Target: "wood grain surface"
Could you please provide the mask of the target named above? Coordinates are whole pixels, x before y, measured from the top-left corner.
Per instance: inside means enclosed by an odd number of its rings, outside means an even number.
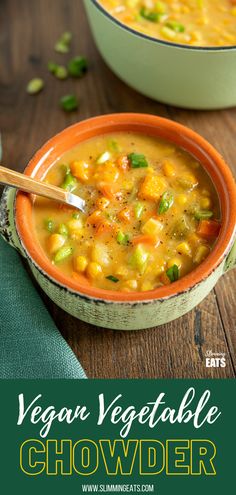
[[[201,134],[213,144],[223,155],[236,174],[236,109],[206,112],[189,111],[161,105],[133,91],[123,83],[110,71],[101,58],[93,42],[81,0],[0,0],[0,130],[2,134],[5,166],[22,171],[32,155],[46,140],[65,127],[77,121],[95,115],[113,112],[139,111],[167,117],[185,124]],[[227,378],[236,376],[236,272],[232,271],[223,277],[208,297],[194,310],[180,319],[161,327],[139,331],[124,332],[101,329],[77,320],[63,312],[42,294],[43,298],[62,334],[80,360],[89,378]],[[63,64],[69,57],[55,53],[53,48],[56,40],[65,29],[73,32],[72,55],[85,54],[91,63],[88,74],[81,80],[57,81],[47,70],[47,61],[52,60]],[[59,107],[59,97],[71,92],[76,93],[80,100],[80,110],[66,115]],[[205,351],[226,353],[226,368],[207,368],[205,364]],[[44,77],[45,89],[38,96],[29,96],[26,92],[27,82],[34,77]]]

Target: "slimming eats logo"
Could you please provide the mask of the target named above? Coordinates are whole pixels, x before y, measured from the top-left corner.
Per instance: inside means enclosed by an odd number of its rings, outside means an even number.
[[[206,367],[215,368],[225,368],[226,366],[226,357],[225,353],[219,352],[212,352],[212,350],[208,350],[205,354],[206,363]]]
[[[39,428],[39,438],[26,439],[20,447],[20,467],[23,473],[29,476],[38,476],[43,473],[47,475],[68,475],[91,476],[98,472],[102,472],[110,476],[130,476],[135,473],[143,476],[164,474],[168,476],[179,475],[190,475],[216,475],[215,465],[216,447],[213,441],[203,438],[198,439],[174,438],[163,440],[156,438],[156,433],[150,438],[129,438],[133,428],[137,433],[137,425],[145,425],[151,430],[162,430],[161,426],[164,422],[173,425],[190,423],[195,430],[200,430],[203,425],[212,425],[217,421],[221,414],[218,407],[210,404],[211,392],[207,389],[197,398],[195,388],[191,387],[186,392],[178,403],[177,407],[168,406],[165,392],[160,393],[154,401],[147,402],[139,407],[124,405],[122,394],[115,396],[113,400],[107,401],[103,392],[97,396],[97,410],[90,411],[86,405],[78,405],[74,408],[63,407],[58,411],[52,404],[44,408],[42,404],[43,398],[41,394],[37,395],[30,403],[26,404],[24,394],[18,395],[19,407],[17,426],[22,427],[28,421]],[[65,423],[70,426],[75,421],[82,423],[90,420],[95,413],[95,429],[103,428],[108,424],[119,428],[119,438],[114,439],[106,438],[95,438],[77,438],[73,440],[69,438],[60,440],[47,438],[54,424]]]

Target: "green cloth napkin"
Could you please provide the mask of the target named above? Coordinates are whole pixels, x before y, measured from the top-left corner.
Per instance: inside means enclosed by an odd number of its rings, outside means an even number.
[[[76,357],[61,335],[55,325],[25,269],[17,252],[6,243],[0,236],[0,378],[15,379],[26,379],[87,378]]]

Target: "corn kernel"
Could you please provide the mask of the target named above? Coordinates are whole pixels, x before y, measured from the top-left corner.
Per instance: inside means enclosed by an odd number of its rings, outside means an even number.
[[[78,272],[84,272],[86,269],[88,265],[88,261],[86,257],[81,255],[75,258],[74,263],[75,270]]]
[[[177,247],[177,252],[187,256],[191,257],[192,253],[191,254],[191,249],[188,243],[187,242],[184,242],[180,243]]]
[[[163,172],[165,176],[170,177],[175,176],[175,171],[174,167],[170,162],[166,160],[163,164]]]
[[[65,236],[58,234],[53,234],[49,237],[48,244],[49,253],[52,254],[56,253],[65,243]]]
[[[81,231],[81,230],[83,227],[83,223],[81,219],[79,218],[77,219],[71,219],[67,224],[68,227],[70,232],[73,233]]]
[[[127,280],[126,283],[126,287],[132,290],[136,290],[138,286],[137,280],[133,279],[129,280]]]
[[[231,14],[234,16],[236,16],[236,7],[235,7],[231,10]]]
[[[206,209],[210,208],[211,206],[211,199],[208,197],[203,197],[202,199],[201,197],[200,204],[201,208]]]
[[[93,279],[95,278],[96,279],[100,278],[102,274],[102,269],[101,265],[95,262],[91,262],[88,264],[87,271],[88,272],[86,272],[89,277]]]
[[[101,197],[97,199],[96,204],[99,209],[103,210],[108,207],[110,203],[109,199],[104,197]]]
[[[147,280],[148,281],[144,281],[141,286],[141,291],[146,291],[153,290],[154,288],[153,284],[151,282]]]
[[[195,254],[194,259],[193,258],[194,263],[199,264],[207,257],[210,251],[209,247],[205,245],[202,245],[198,247]]]
[[[186,204],[188,199],[186,195],[184,194],[179,194],[176,198],[177,203],[181,206],[185,205]]]
[[[167,264],[168,268],[170,268],[175,265],[177,265],[179,269],[180,267],[181,269],[182,261],[180,258],[174,257],[175,258],[170,258],[172,259],[168,260]]]

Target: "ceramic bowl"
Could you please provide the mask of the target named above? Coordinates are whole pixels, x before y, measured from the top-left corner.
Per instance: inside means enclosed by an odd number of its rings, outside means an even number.
[[[158,326],[179,317],[193,308],[209,293],[223,273],[236,264],[236,186],[230,170],[216,150],[198,134],[176,122],[150,115],[138,114],[114,114],[94,118],[75,124],[61,132],[44,144],[31,160],[25,170],[25,174],[41,180],[49,168],[61,155],[80,142],[105,133],[129,130],[163,138],[185,149],[198,159],[209,174],[216,187],[221,204],[222,224],[220,235],[214,249],[205,261],[193,271],[175,283],[147,292],[132,292],[128,293],[98,289],[88,285],[83,285],[61,273],[49,260],[38,243],[34,230],[32,215],[32,198],[21,192],[16,193],[14,189],[6,189],[2,198],[0,221],[0,232],[13,245],[19,249],[28,262],[35,278],[41,287],[56,304],[75,317],[98,326],[116,329],[129,330]]]
[[[97,0],[83,0],[93,35],[97,46],[102,56],[110,68],[124,81],[129,85],[145,95],[164,103],[182,107],[197,109],[217,109],[230,107],[236,105],[236,46],[228,47],[194,47],[186,45],[180,45],[155,39],[131,29],[114,18],[101,6]]]

